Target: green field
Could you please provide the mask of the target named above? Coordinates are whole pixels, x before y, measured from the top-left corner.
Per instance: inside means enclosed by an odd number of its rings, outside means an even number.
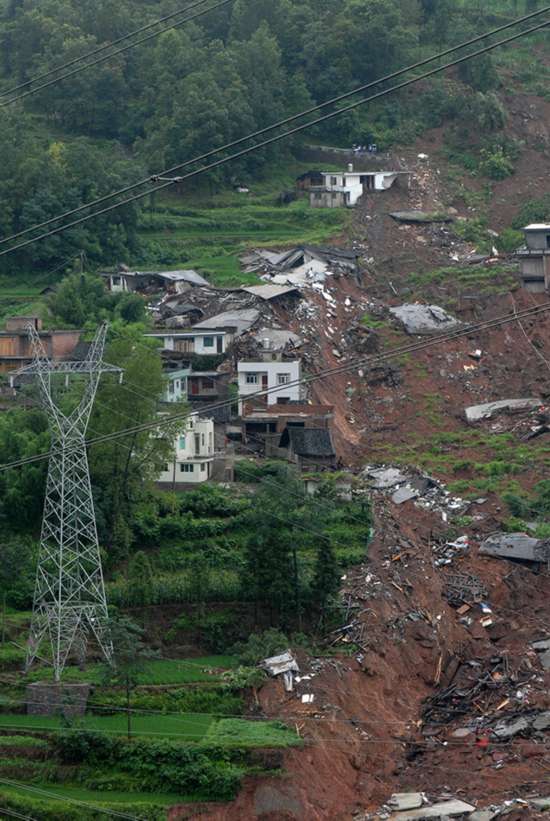
[[[177,659],[153,659],[148,665],[146,670],[139,674],[139,685],[173,685],[200,682],[219,682],[221,671],[232,668],[236,666],[236,660],[233,656],[225,655],[212,655],[183,660]],[[99,664],[90,664],[85,670],[81,670],[77,667],[66,667],[63,676],[65,681],[85,681],[95,684],[101,684],[104,676],[104,667]],[[37,668],[30,671],[24,679],[30,682],[37,681],[47,678],[48,674],[44,668]]]
[[[44,784],[32,784],[33,788],[40,789],[40,794],[22,786],[14,786],[2,784],[0,788],[0,801],[3,795],[18,795],[39,800],[54,801],[58,798],[70,799],[92,803],[104,808],[121,803],[135,805],[141,803],[146,804],[155,803],[153,804],[171,805],[193,800],[193,796],[183,796],[175,794],[156,793],[152,794],[114,791],[100,791],[71,786]]]
[[[148,715],[141,715],[137,713],[132,713],[132,735],[168,737],[186,742],[195,742],[202,739],[214,719],[208,714],[165,715],[158,714]],[[64,726],[60,717],[53,717],[3,713],[0,717],[0,729],[18,729],[48,732],[47,731],[60,729]],[[80,725],[81,729],[97,731],[117,735],[127,733],[127,721],[126,716],[122,711],[114,715],[101,716],[88,714],[81,720]]]

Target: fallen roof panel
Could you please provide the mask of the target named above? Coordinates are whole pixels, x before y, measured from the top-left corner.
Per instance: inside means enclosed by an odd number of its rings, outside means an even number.
[[[299,294],[299,289],[294,286],[287,286],[272,284],[243,287],[241,290],[265,300],[271,300],[289,294]]]
[[[532,537],[525,533],[521,532],[517,533],[499,533],[491,535],[480,545],[479,553],[499,558],[514,559],[537,562],[542,561],[544,557],[544,550],[545,542]]]
[[[508,399],[472,406],[465,408],[465,414],[468,422],[472,422],[490,418],[498,413],[502,411],[517,411],[534,409],[543,405],[542,400],[535,398],[520,398],[518,399]]]

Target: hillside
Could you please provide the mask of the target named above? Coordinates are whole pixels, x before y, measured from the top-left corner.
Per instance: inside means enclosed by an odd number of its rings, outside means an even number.
[[[52,448],[48,422],[35,389],[25,384],[14,393],[0,372],[0,465],[23,460],[15,469],[1,471],[0,810],[46,821],[101,818],[113,814],[153,821],[186,819],[288,821],[399,819],[392,794],[423,793],[412,811],[446,818],[450,800],[467,802],[460,818],[544,818],[548,809],[550,643],[549,586],[550,332],[547,293],[524,289],[516,256],[527,223],[550,221],[550,49],[546,30],[280,144],[0,257],[0,323],[18,315],[41,317],[44,335],[70,329],[83,349],[104,320],[110,323],[104,360],[123,369],[125,379],[103,375],[88,427],[91,484],[116,664],[106,665],[99,642],[71,650],[61,687],[90,687],[81,715],[66,692],[48,716],[35,701],[49,673],[41,658],[23,675],[46,481],[46,460],[24,463]],[[6,237],[421,58],[541,7],[530,0],[329,0],[237,0],[0,111],[0,235]],[[100,1],[92,10],[71,0],[0,0],[0,89],[7,90],[176,9],[178,3]],[[280,361],[258,338],[270,333],[296,334],[279,358],[290,369],[298,357],[308,389],[272,413],[326,413],[334,459],[282,451],[277,422],[246,424],[247,409],[238,412],[239,363]],[[366,192],[354,208],[313,208],[295,180],[308,171],[342,172],[351,163],[358,172],[404,172],[388,190]],[[254,249],[282,252],[305,246],[327,256],[324,273],[272,284],[295,292],[265,301],[240,287],[265,283],[242,256]],[[198,485],[176,482],[177,453],[192,442],[198,454],[202,428],[187,427],[190,410],[208,416],[210,405],[227,405],[227,414],[212,422],[212,462],[223,456],[225,471]],[[198,404],[191,388],[169,404],[173,373],[227,387]],[[488,537],[503,539],[525,532],[534,558],[504,558],[486,551]],[[409,331],[395,313],[404,305],[436,311],[430,333]],[[98,271],[129,279],[145,270],[156,274],[141,290],[110,291]],[[158,275],[191,268],[208,281],[177,294]],[[469,422],[467,407],[520,398],[528,403]],[[165,343],[176,334],[212,336],[208,353]],[[230,311],[258,313],[251,326],[227,343]],[[80,385],[59,380],[56,398],[68,414]],[[291,653],[290,683],[264,659]],[[334,252],[349,253],[354,265],[339,264]],[[378,151],[357,153],[351,146],[374,144]],[[158,485],[173,463],[173,482]],[[163,311],[172,299],[181,313]]]

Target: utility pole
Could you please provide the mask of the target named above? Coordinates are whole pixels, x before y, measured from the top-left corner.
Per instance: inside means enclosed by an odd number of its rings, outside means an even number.
[[[76,651],[80,661],[84,661],[89,635],[93,635],[107,661],[112,659],[112,645],[108,628],[108,615],[85,441],[85,435],[101,373],[116,373],[122,378],[122,369],[103,362],[107,326],[105,322],[98,330],[85,359],[78,361],[52,361],[45,352],[39,334],[33,326],[28,327],[33,353],[33,363],[12,373],[12,377],[31,376],[38,381],[42,404],[48,416],[52,438],[31,624],[25,667],[26,673],[37,658],[52,662],[55,682],[59,681],[71,650]],[[85,384],[80,401],[70,412],[63,412],[54,399],[52,383],[55,377],[64,377],[66,387],[72,375]]]

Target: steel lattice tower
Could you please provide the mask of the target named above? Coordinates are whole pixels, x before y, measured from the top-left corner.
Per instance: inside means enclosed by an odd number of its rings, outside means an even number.
[[[53,361],[49,359],[34,328],[29,326],[33,355],[33,363],[14,372],[13,376],[34,376],[38,381],[42,404],[48,416],[52,436],[30,633],[28,641],[25,672],[37,658],[50,661],[46,647],[50,645],[55,680],[59,681],[70,651],[74,650],[82,661],[85,657],[88,637],[93,634],[106,659],[111,661],[112,647],[108,631],[108,617],[85,440],[85,435],[101,373],[115,372],[122,376],[121,369],[102,362],[107,328],[105,322],[99,329],[83,361]],[[64,413],[54,401],[52,377],[64,374],[67,386],[71,375],[78,375],[84,383],[81,399],[71,412]]]

